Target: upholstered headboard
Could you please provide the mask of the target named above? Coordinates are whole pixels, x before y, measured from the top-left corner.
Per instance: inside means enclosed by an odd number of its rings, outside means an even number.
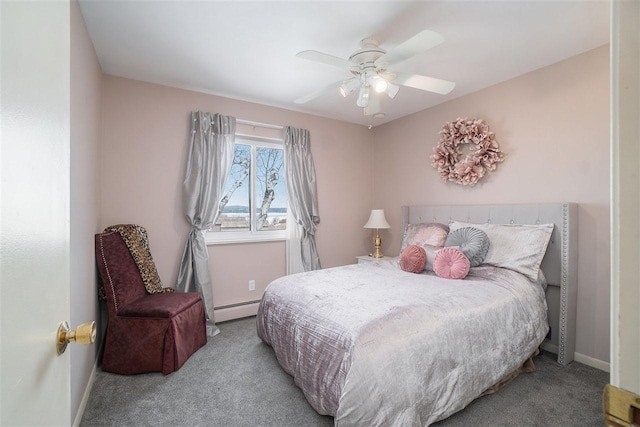
[[[558,362],[564,366],[574,360],[576,320],[577,286],[577,205],[570,203],[553,204],[478,205],[420,206],[402,206],[402,233],[408,224],[426,222],[437,222],[446,224],[453,220],[477,223],[512,224],[538,224],[553,223],[555,227],[541,266],[549,284],[546,295],[549,311],[549,322],[551,329],[550,343],[558,348]]]

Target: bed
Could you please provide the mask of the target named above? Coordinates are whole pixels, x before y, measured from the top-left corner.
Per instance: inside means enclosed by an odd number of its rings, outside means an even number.
[[[280,365],[290,374],[317,412],[334,416],[335,425],[399,426],[427,425],[450,416],[518,370],[549,336],[547,345],[557,350],[559,363],[567,364],[572,360],[575,324],[576,205],[565,203],[536,205],[451,206],[410,206],[402,208],[402,229],[411,224],[430,222],[448,224],[453,220],[479,224],[553,224],[551,236],[540,266],[547,280],[546,292],[535,279],[509,269],[484,264],[472,269],[464,280],[443,279],[430,272],[411,274],[398,268],[398,259],[346,266],[288,276],[275,280],[266,290],[258,310],[257,327],[260,338],[273,348]]]

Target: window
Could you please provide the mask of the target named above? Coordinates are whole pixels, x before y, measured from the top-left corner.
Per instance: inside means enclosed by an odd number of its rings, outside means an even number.
[[[228,243],[235,242],[285,239],[286,230],[287,206],[286,185],[284,179],[284,160],[282,142],[271,139],[236,136],[234,160],[219,208],[220,214],[216,223],[208,232],[206,237],[207,243]]]

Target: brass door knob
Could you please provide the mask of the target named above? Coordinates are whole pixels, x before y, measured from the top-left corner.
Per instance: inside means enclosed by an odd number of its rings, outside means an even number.
[[[60,324],[58,329],[57,342],[57,351],[58,355],[64,354],[68,343],[73,342],[86,345],[95,343],[96,329],[95,321],[87,322],[82,324],[75,330],[70,330],[68,323],[65,321]]]

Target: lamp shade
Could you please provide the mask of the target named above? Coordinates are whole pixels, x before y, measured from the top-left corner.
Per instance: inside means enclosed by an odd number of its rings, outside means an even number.
[[[370,98],[369,85],[365,84],[361,86],[358,99],[357,100],[357,106],[363,108],[367,107],[369,104],[369,96]]]
[[[399,91],[399,86],[389,83],[388,82],[387,94],[389,98],[394,99],[397,94]]]
[[[379,229],[383,229],[390,228],[390,226],[387,221],[385,217],[384,210],[382,209],[375,209],[371,211],[369,219],[363,228]]]
[[[352,79],[345,81],[340,85],[339,90],[340,94],[345,98],[351,93],[355,90],[360,87],[360,83],[358,79],[356,78],[352,78]]]

